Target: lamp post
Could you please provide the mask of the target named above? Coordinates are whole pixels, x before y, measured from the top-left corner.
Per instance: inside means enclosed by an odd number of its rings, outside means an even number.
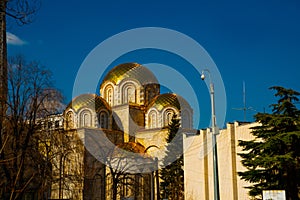
[[[212,117],[211,128],[212,136],[213,154],[213,167],[214,185],[214,200],[218,200],[220,199],[219,190],[219,186],[218,167],[217,146],[217,144],[216,135],[220,134],[219,133],[219,130],[217,126],[216,125],[215,105],[214,96],[214,85],[212,81],[210,72],[207,68],[202,71],[201,78],[203,81],[205,78],[205,73],[204,75],[205,70],[207,72],[209,76],[210,86],[211,106],[211,113]]]

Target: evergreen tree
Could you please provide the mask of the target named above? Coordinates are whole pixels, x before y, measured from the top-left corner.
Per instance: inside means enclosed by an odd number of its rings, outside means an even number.
[[[269,88],[276,91],[275,97],[279,98],[276,104],[271,104],[272,110],[272,114],[264,113],[259,113],[255,115],[255,120],[262,125],[253,128],[252,133],[255,139],[250,141],[239,141],[239,144],[246,153],[239,154],[242,159],[242,164],[246,167],[247,171],[238,173],[241,178],[253,184],[249,189],[250,195],[259,199],[262,194],[262,190],[285,190],[287,200],[299,200],[300,174],[300,111],[295,105],[299,100],[297,97],[300,93],[293,90],[277,86]]]
[[[172,119],[168,127],[168,135],[166,139],[167,143],[166,157],[163,160],[163,166],[167,166],[161,170],[160,175],[161,180],[160,188],[161,194],[161,198],[166,198],[174,200],[174,199],[179,200],[184,200],[184,182],[183,159],[183,146],[182,135],[179,130],[180,125],[180,121],[175,114]]]

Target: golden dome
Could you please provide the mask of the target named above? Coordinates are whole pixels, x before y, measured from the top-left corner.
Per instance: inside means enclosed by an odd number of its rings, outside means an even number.
[[[125,63],[116,66],[106,75],[102,83],[102,86],[105,82],[109,81],[115,84],[117,84],[126,78],[131,78],[136,80],[140,82],[141,85],[145,85],[153,83],[158,83],[158,82],[156,78],[152,72],[145,67],[137,63]]]
[[[109,109],[109,106],[105,100],[101,97],[95,94],[83,94],[81,95],[76,97],[68,104],[67,108],[71,108],[76,112],[77,112],[82,108],[89,108],[96,111],[96,113],[99,109],[104,108]]]
[[[157,96],[149,103],[148,108],[149,109],[154,107],[155,108],[159,111],[161,111],[165,108],[170,106],[173,107],[174,107],[180,111],[182,107],[189,107],[190,109],[190,106],[186,100],[182,97],[173,93],[165,93],[167,94],[162,94]]]

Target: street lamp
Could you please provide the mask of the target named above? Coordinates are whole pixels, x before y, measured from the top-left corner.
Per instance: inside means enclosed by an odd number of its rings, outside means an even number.
[[[207,68],[202,71],[201,78],[203,80],[206,78],[204,73],[205,71],[207,72],[209,76],[210,86],[211,106],[212,124],[211,125],[212,138],[213,152],[213,166],[214,184],[214,200],[218,200],[220,199],[219,190],[219,186],[218,167],[217,148],[216,134],[217,135],[219,134],[219,130],[217,126],[216,125],[215,105],[214,96],[214,85],[212,81],[210,72]]]

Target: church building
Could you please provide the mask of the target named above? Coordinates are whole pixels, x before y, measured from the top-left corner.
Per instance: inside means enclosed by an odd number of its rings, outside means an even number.
[[[58,199],[139,199],[143,200],[159,198],[159,183],[158,170],[161,160],[165,155],[166,139],[168,131],[167,127],[174,114],[180,119],[181,129],[193,131],[193,110],[184,98],[174,93],[161,94],[159,84],[153,73],[145,67],[137,63],[125,63],[115,67],[106,74],[100,86],[99,94],[83,94],[74,98],[67,106],[60,118],[53,119],[52,129],[57,132],[61,130],[68,136],[70,145],[76,148],[67,155],[62,155],[53,163],[53,173],[57,178],[68,177],[78,177],[64,179],[64,183],[58,182],[51,185],[51,199]],[[135,154],[130,163],[122,164],[123,169],[115,169],[116,161],[107,158],[112,155],[116,155],[115,150],[116,147]],[[60,162],[67,166],[62,171]],[[116,156],[120,157],[120,152]],[[76,179],[75,183],[70,183]]]

